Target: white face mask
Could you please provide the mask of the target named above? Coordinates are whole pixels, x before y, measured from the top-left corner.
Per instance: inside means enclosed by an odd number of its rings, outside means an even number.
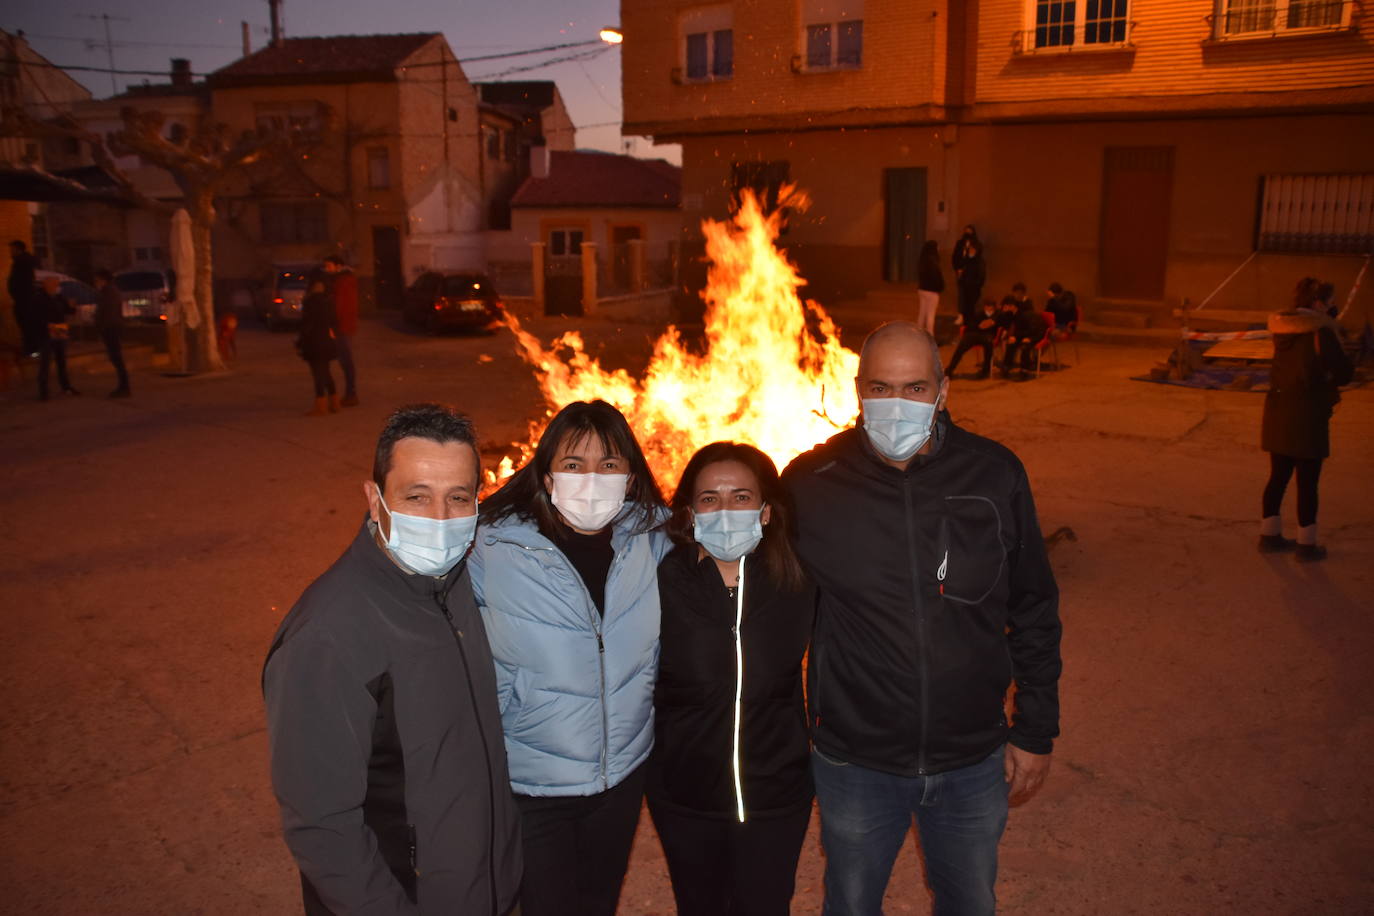
[[[704,513],[694,513],[694,538],[711,556],[724,562],[732,562],[753,551],[762,540],[762,509],[745,509],[741,510],[720,510]]]
[[[583,531],[600,531],[616,517],[624,504],[629,478],[626,474],[573,473],[551,472],[551,500],[565,521],[573,528]]]
[[[397,513],[389,509],[379,494],[377,499],[390,518],[390,533],[386,540],[386,547],[391,556],[405,569],[416,574],[431,576],[444,576],[465,556],[473,541],[478,520],[477,515],[440,520]]]
[[[890,460],[904,461],[915,455],[930,438],[937,409],[936,404],[896,397],[896,398],[862,399],[864,429],[875,449]]]

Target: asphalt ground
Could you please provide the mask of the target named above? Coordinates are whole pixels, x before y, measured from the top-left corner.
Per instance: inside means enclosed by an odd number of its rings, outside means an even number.
[[[473,413],[490,462],[545,409],[529,371],[514,356],[510,335],[429,338],[369,320],[357,340],[363,405],[326,418],[305,418],[311,383],[287,336],[241,325],[239,359],[231,372],[176,380],[147,367],[135,370],[131,400],[105,400],[114,378],[94,362],[73,377],[84,396],[37,403],[28,383],[0,395],[0,654],[8,685],[0,733],[0,911],[27,914],[298,913],[298,879],[282,841],[267,775],[259,670],[275,625],[304,587],[347,545],[363,515],[362,483],[383,417],[400,402],[446,399]],[[1347,913],[1374,911],[1374,833],[1366,763],[1374,751],[1374,718],[1368,703],[1374,647],[1374,390],[1348,391],[1333,420],[1333,456],[1323,473],[1321,527],[1331,557],[1310,566],[1255,551],[1259,495],[1268,466],[1257,446],[1262,395],[1165,387],[1131,381],[1164,353],[1084,344],[1077,365],[1026,383],[956,379],[949,404],[958,423],[1010,445],[1027,463],[1045,532],[1072,529],[1050,552],[1064,597],[1063,732],[1045,790],[1013,813],[1002,847],[999,895],[1003,912],[1028,914]],[[665,867],[647,813],[642,821],[620,909],[625,914],[673,913]],[[645,363],[656,328],[581,320],[591,350],[634,371]],[[912,837],[898,862],[886,902],[889,913],[926,913],[930,907]],[[814,821],[802,858],[793,913],[819,913],[823,863]],[[546,340],[566,325],[550,318],[532,324]]]

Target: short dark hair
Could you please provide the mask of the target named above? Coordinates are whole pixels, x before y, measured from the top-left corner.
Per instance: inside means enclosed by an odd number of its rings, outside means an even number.
[[[1048,287],[1049,291],[1057,296],[1063,292],[1063,288],[1061,284],[1057,282],[1051,282]]]
[[[389,416],[377,443],[374,459],[373,478],[378,487],[384,489],[386,477],[391,468],[395,443],[406,438],[419,438],[439,443],[460,442],[470,446],[477,452],[477,440],[472,421],[454,408],[436,403],[419,403],[400,407]]]
[[[623,414],[612,405],[602,400],[570,402],[555,415],[543,432],[532,456],[500,489],[483,503],[479,513],[484,523],[512,516],[534,521],[541,533],[552,540],[564,540],[569,530],[561,521],[544,484],[545,477],[552,472],[556,451],[565,440],[576,441],[587,435],[595,435],[606,449],[625,458],[628,464],[629,484],[625,502],[634,507],[633,531],[641,533],[657,527],[664,502],[644,454]]]
[[[773,581],[784,588],[795,589],[804,585],[805,577],[792,544],[792,522],[793,514],[787,492],[780,480],[775,464],[768,455],[752,445],[721,440],[705,446],[696,452],[685,467],[670,504],[672,514],[668,527],[669,536],[678,544],[695,546],[692,506],[697,479],[703,469],[712,464],[728,461],[738,462],[748,468],[759,482],[760,501],[771,508],[770,522],[763,529],[763,537],[758,549],[758,555]]]

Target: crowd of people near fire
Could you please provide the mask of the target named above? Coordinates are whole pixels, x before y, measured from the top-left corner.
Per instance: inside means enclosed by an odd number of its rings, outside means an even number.
[[[951,253],[954,287],[957,294],[957,345],[945,372],[950,377],[968,351],[980,348],[983,361],[974,378],[989,379],[997,350],[1001,348],[1000,377],[1028,380],[1039,365],[1040,355],[1051,341],[1070,339],[1077,330],[1080,315],[1075,294],[1056,281],[1047,284],[1043,308],[1037,309],[1024,282],[1016,282],[1001,299],[983,297],[987,274],[984,246],[972,224],[964,228]],[[936,241],[926,240],[921,250],[917,269],[918,325],[934,336],[939,299],[947,287]]]
[[[273,785],[309,913],[607,916],[616,912],[644,800],[663,848],[679,914],[787,914],[814,801],[825,855],[825,912],[877,915],[899,850],[915,821],[936,913],[994,913],[997,853],[1011,803],[1033,795],[1047,775],[1058,724],[1061,629],[1057,590],[1024,467],[1008,448],[959,427],[945,408],[949,386],[934,338],[910,322],[892,322],[873,332],[863,346],[855,384],[863,409],[859,422],[791,461],[781,474],[766,453],[746,442],[714,442],[691,455],[666,500],[627,417],[605,401],[570,402],[551,419],[527,462],[479,505],[481,462],[471,422],[454,408],[427,403],[395,410],[377,442],[363,519],[351,547],[301,596],[274,636],[263,673]]]

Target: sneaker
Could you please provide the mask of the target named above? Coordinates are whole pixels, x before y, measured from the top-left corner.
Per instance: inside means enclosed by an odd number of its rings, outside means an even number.
[[[1296,559],[1303,562],[1310,562],[1322,560],[1327,557],[1327,550],[1324,546],[1313,544],[1298,544],[1296,547]]]
[[[1297,546],[1296,541],[1285,538],[1281,535],[1260,535],[1258,545],[1259,553],[1272,553],[1291,551]]]

